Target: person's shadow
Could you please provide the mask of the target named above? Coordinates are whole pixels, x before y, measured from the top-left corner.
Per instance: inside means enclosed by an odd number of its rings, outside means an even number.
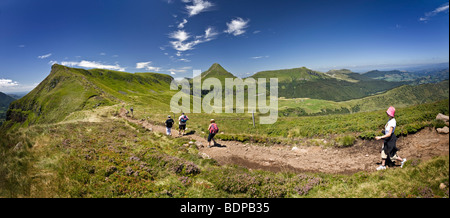
[[[216,143],[210,147],[215,147],[224,148],[228,146],[222,144]]]
[[[188,132],[183,135],[191,135],[195,134],[196,131],[194,130],[192,130]]]

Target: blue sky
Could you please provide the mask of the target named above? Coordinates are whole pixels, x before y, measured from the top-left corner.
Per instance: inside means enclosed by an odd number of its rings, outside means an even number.
[[[179,77],[189,77],[195,69],[205,71],[216,61],[236,76],[245,77],[260,71],[293,68],[302,66],[321,71],[346,68],[357,71],[419,64],[449,62],[449,0],[317,0],[312,1],[284,0],[137,0],[130,1],[96,0],[0,0],[0,91],[7,92],[30,90],[47,76],[53,63],[82,68],[101,68],[131,72],[157,72]]]

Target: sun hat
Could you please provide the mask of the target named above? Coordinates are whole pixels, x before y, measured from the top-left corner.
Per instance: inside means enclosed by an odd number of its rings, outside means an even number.
[[[395,109],[392,105],[391,108],[390,106],[386,112],[389,116],[394,117],[395,115]]]
[[[216,121],[213,119],[210,120],[211,124],[212,123]]]

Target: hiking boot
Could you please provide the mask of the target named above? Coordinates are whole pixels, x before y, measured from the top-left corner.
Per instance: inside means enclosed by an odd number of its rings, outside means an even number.
[[[406,161],[407,161],[405,157],[401,163],[401,169]]]
[[[385,170],[386,168],[387,167],[380,165],[382,166],[380,166],[377,168],[376,169],[377,171],[381,170]]]

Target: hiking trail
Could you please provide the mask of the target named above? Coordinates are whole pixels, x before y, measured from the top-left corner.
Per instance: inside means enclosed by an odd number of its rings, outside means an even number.
[[[338,174],[350,174],[362,171],[375,171],[381,162],[380,154],[382,145],[382,141],[369,140],[357,140],[354,146],[344,148],[332,147],[323,148],[319,146],[300,146],[296,145],[296,149],[286,145],[277,145],[263,146],[250,143],[243,143],[236,141],[228,141],[216,140],[218,145],[211,148],[207,147],[208,143],[206,139],[195,134],[191,134],[182,136],[196,141],[199,153],[203,158],[210,158],[214,159],[221,165],[234,164],[246,167],[250,169],[259,169],[277,172],[283,171],[296,172],[316,172]],[[428,160],[436,156],[449,155],[449,138],[448,134],[439,134],[432,128],[426,128],[417,133],[399,138],[397,142],[397,146],[400,150],[398,155],[409,160],[415,159]],[[155,125],[145,120],[137,120],[127,116],[126,109],[122,108],[119,114],[120,117],[155,132],[159,132],[165,134],[165,126],[161,125]],[[175,137],[179,137],[175,125],[171,132]]]

